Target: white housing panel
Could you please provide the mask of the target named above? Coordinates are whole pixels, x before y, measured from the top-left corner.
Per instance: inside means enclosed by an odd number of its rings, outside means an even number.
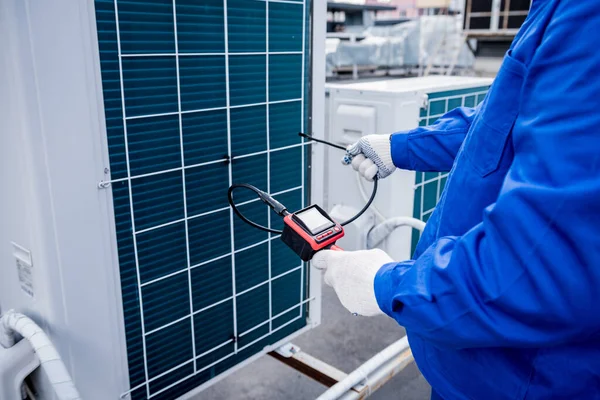
[[[425,119],[421,115],[421,109],[427,110],[429,96],[435,93],[447,92],[450,99],[454,98],[461,99],[463,104],[466,97],[482,97],[485,92],[481,90],[491,84],[492,79],[482,78],[432,76],[428,77],[382,80],[345,84],[326,84],[328,96],[328,129],[325,136],[331,141],[346,146],[356,141],[361,136],[371,134],[387,134],[414,129]],[[328,210],[341,205],[357,210],[361,209],[365,202],[358,188],[356,174],[353,169],[341,164],[342,152],[335,149],[326,149],[326,163],[328,170],[325,174],[329,190],[326,195]],[[399,216],[413,216],[415,201],[416,173],[412,171],[398,170],[391,176],[380,182],[377,196],[374,202],[375,207],[388,218]],[[410,228],[399,228],[387,238],[381,247],[397,260],[409,259],[411,255],[411,240],[412,232]],[[349,237],[339,243],[351,250],[359,249],[364,233],[357,238],[354,233],[357,229],[347,229]],[[371,184],[363,181],[363,185],[367,194],[371,193]],[[468,89],[473,89],[473,94],[464,93]],[[366,229],[371,225],[361,223]]]

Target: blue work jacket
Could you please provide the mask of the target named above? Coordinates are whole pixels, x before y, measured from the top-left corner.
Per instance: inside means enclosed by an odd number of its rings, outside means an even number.
[[[453,109],[432,126],[394,134],[391,139],[393,161],[398,168],[422,171],[450,171],[446,188],[420,240],[413,260],[382,266],[375,280],[376,298],[382,310],[406,328],[417,365],[435,390],[445,399],[600,399],[600,0],[533,0],[530,13],[507,54],[485,101],[475,109]]]

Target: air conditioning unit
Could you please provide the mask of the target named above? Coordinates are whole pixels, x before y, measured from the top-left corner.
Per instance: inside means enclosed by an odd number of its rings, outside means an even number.
[[[482,101],[493,80],[488,78],[432,76],[428,77],[368,81],[355,83],[327,84],[327,126],[326,137],[331,141],[346,146],[369,134],[387,134],[408,130],[433,123],[447,111],[460,106],[473,107]],[[339,244],[348,250],[365,248],[368,231],[383,220],[398,216],[413,217],[426,222],[437,204],[446,183],[448,172],[420,172],[397,170],[393,175],[379,182],[379,190],[373,206],[382,215],[368,214],[358,219],[354,225],[346,228],[346,236]],[[350,167],[341,164],[342,152],[326,148],[326,168],[325,181],[327,205],[335,214],[351,214],[365,204],[372,185],[358,178],[358,174]],[[396,229],[379,247],[387,251],[396,260],[410,259],[419,237],[419,231],[405,227]]]
[[[0,2],[0,103],[2,180],[0,246],[0,307],[3,313],[12,308],[34,319],[54,342],[83,399],[172,399],[200,390],[320,322],[320,274],[310,274],[309,268],[274,235],[253,229],[234,216],[227,202],[227,189],[232,182],[248,182],[273,194],[291,209],[300,209],[311,200],[318,203],[323,183],[318,173],[312,182],[309,166],[321,164],[324,156],[311,146],[297,135],[299,131],[322,133],[324,68],[323,58],[311,56],[314,42],[318,54],[323,51],[325,6],[309,1],[216,1],[88,0],[53,2],[10,0]],[[259,223],[277,228],[282,225],[259,200],[239,194],[243,212]],[[41,375],[33,380],[41,400],[55,398]],[[314,29],[311,21],[324,21]]]

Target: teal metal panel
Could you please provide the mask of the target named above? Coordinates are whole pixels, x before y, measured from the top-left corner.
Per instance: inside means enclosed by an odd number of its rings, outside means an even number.
[[[172,113],[177,112],[178,106],[177,91],[176,62],[174,57],[166,56],[153,56],[151,57],[125,57],[122,61],[122,68],[124,88],[126,114],[130,117],[163,113]]]
[[[230,114],[231,122],[232,152],[233,157],[245,154],[250,154],[267,151],[267,126],[266,121],[267,109],[266,105],[258,105],[254,106],[232,109]],[[272,118],[270,131],[272,132],[273,128]],[[272,110],[275,105],[268,107]]]
[[[426,107],[421,108],[419,126],[425,126],[433,123],[440,117],[447,112],[458,107],[474,107],[482,101],[490,86],[483,86],[456,90],[428,93],[428,103]],[[448,173],[444,172],[418,172],[417,170],[415,180],[415,189],[414,196],[413,217],[421,220],[427,222],[440,198],[443,192],[447,179]],[[411,241],[411,253],[414,254],[420,235],[419,230],[413,229]]]
[[[302,95],[302,84],[300,79],[289,79],[290,76],[301,76],[302,70],[302,56],[297,54],[277,54],[269,57],[269,95],[270,101],[281,101],[293,99],[299,99]]]
[[[188,221],[188,234],[189,244],[190,266],[196,266],[205,263],[225,255],[231,250],[231,244],[224,241],[222,237],[230,237],[231,233],[230,226],[230,216],[228,210],[224,210],[192,219]],[[213,231],[220,233],[217,235],[207,235],[205,229],[209,225]]]
[[[269,47],[270,51],[302,51],[302,29],[303,9],[295,4],[274,2],[270,5],[269,14]]]
[[[191,113],[182,115],[183,144],[184,150],[185,164],[190,166],[208,162],[214,160],[214,154],[227,155],[227,112],[223,109],[218,110],[196,113]]]
[[[233,53],[246,52],[266,52],[266,8],[264,4],[258,1],[238,0],[227,0],[228,16],[229,51]]]
[[[300,101],[294,101],[285,103],[275,104],[270,107],[269,122],[270,120],[269,143],[271,148],[278,148],[292,145],[297,143],[297,138],[288,134],[291,132],[300,132],[301,128],[301,120],[302,110]]]
[[[255,103],[262,103],[266,101],[266,57],[263,55],[234,55],[229,57],[229,73],[230,95],[230,101],[232,106],[236,106]]]
[[[203,0],[200,2],[196,0],[176,0],[177,24],[177,39],[179,52],[184,53],[194,53],[223,52],[225,48],[225,37],[223,13],[223,8],[224,4],[222,0]],[[172,1],[166,1],[169,5],[172,9]]]
[[[226,60],[225,56],[214,56],[205,55],[201,56],[185,56],[179,58],[180,87],[181,93],[181,109],[186,112],[210,109],[226,106]]]
[[[308,154],[296,132],[309,129],[310,9],[309,1],[206,0],[95,0],[107,137],[119,260],[131,399],[173,399],[220,374],[306,325],[308,268],[275,236],[251,228],[232,216],[225,196],[230,182],[248,182],[271,192],[291,209],[301,209],[307,201]],[[239,208],[255,221],[280,228],[282,221],[268,218],[267,209],[249,193],[240,192],[236,200],[249,202]]]
[[[133,120],[128,123],[129,161],[132,175],[141,175],[175,168],[181,165],[180,152],[180,144],[179,121],[177,116],[170,115],[165,116]]]

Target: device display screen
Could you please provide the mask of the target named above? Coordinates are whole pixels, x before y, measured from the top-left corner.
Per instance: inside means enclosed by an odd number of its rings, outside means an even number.
[[[296,215],[313,234],[319,233],[325,229],[335,225],[332,221],[328,219],[324,216],[315,208],[310,208],[297,214]]]

